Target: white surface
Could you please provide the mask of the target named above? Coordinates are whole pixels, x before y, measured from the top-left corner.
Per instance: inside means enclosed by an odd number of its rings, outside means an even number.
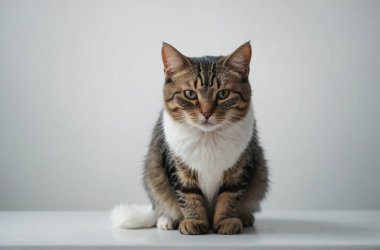
[[[5,249],[9,247],[33,247],[50,246],[51,249],[61,247],[82,247],[110,249],[112,247],[122,246],[126,249],[143,249],[149,247],[167,249],[209,249],[213,247],[219,249],[293,249],[298,246],[302,249],[380,249],[380,211],[352,211],[294,212],[267,212],[258,215],[255,229],[251,228],[245,229],[243,234],[229,236],[212,234],[199,236],[188,236],[182,235],[177,231],[162,231],[155,228],[134,230],[112,230],[109,220],[109,212],[0,212],[0,248]]]
[[[366,0],[267,0],[194,0],[188,1],[166,0],[109,0],[0,0],[0,210],[107,210],[121,202],[146,204],[148,200],[141,183],[142,164],[154,123],[162,106],[163,69],[160,54],[162,40],[173,44],[182,52],[190,56],[227,54],[247,40],[252,40],[253,50],[251,77],[255,113],[257,117],[259,133],[267,157],[271,175],[271,191],[262,208],[271,210],[366,209],[380,209],[379,189],[380,105],[380,1]]]

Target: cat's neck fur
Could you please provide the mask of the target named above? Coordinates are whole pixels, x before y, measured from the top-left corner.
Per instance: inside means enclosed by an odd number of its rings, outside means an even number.
[[[215,196],[218,191],[224,171],[232,167],[237,161],[246,148],[253,135],[254,127],[254,118],[252,108],[250,108],[245,117],[232,126],[225,128],[221,128],[208,132],[206,132],[192,126],[175,121],[165,110],[163,113],[163,123],[165,138],[170,148],[176,156],[180,157],[190,168],[197,171],[199,187],[211,205]]]

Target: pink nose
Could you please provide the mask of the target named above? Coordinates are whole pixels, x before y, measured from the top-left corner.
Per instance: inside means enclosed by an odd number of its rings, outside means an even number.
[[[203,116],[207,119],[211,116],[211,113],[209,112],[202,112]]]

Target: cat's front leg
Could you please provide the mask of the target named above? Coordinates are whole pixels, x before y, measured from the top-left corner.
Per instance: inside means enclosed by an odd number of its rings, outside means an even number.
[[[237,216],[236,209],[241,195],[240,192],[232,191],[226,191],[220,193],[217,198],[215,209],[214,211],[213,226],[215,232],[221,234],[238,234],[242,232],[243,226],[241,219]]]
[[[226,171],[223,177],[223,183],[219,190],[215,206],[213,220],[213,228],[216,233],[223,234],[237,234],[241,233],[244,225],[238,213],[238,207],[243,194],[245,190],[247,184],[242,177],[245,176],[244,170],[238,163],[235,167],[230,169]]]
[[[180,233],[188,235],[194,235],[207,234],[209,231],[209,225],[203,200],[198,194],[182,194],[183,205],[180,205],[185,218],[180,222],[179,227]]]
[[[198,186],[197,179],[197,173],[186,167],[182,165],[177,168],[177,175],[178,179],[175,186],[178,203],[183,214],[184,218],[180,223],[179,226],[180,233],[188,235],[192,235],[207,234],[209,231],[209,224],[205,204],[205,200],[203,195],[201,191]]]

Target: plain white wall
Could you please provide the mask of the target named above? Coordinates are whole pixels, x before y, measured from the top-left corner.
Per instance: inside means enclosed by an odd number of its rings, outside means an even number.
[[[163,73],[160,55],[161,41],[169,42],[185,54],[191,56],[228,54],[244,42],[251,39],[254,53],[250,80],[254,91],[254,105],[262,144],[265,149],[271,173],[271,190],[262,209],[380,209],[379,191],[380,163],[379,109],[380,91],[380,1],[205,1],[92,1],[40,1],[0,0],[0,210],[12,210],[108,209],[119,202],[148,202],[141,180],[142,164],[154,123],[162,106]]]

